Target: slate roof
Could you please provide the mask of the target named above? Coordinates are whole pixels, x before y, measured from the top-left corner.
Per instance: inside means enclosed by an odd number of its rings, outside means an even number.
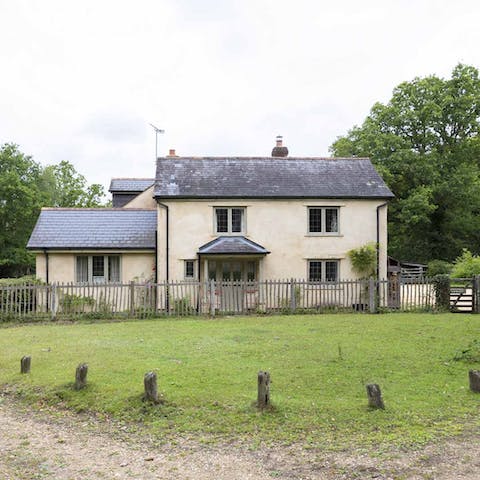
[[[155,249],[155,233],[157,226],[157,214],[155,210],[135,209],[75,209],[43,208],[26,248],[32,249]]]
[[[158,198],[323,198],[390,198],[394,196],[377,172],[368,158],[310,158],[288,157],[284,158],[270,157],[162,157],[157,159],[157,166],[154,196]]]
[[[266,254],[271,253],[262,246],[242,236],[222,236],[200,247],[198,251],[199,254]]]
[[[112,178],[110,184],[109,191],[117,193],[121,192],[130,193],[140,193],[144,191],[148,188],[154,183],[155,179],[151,178]]]

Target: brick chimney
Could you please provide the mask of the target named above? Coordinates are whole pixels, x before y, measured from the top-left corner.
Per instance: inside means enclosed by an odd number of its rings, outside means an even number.
[[[168,157],[177,157],[175,149],[169,149],[169,152]]]
[[[276,138],[276,145],[272,150],[271,156],[274,157],[287,157],[289,152],[287,147],[283,146],[283,137],[279,134]]]

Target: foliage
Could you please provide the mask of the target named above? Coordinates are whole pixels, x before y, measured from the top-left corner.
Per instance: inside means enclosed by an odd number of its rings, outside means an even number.
[[[351,262],[353,268],[355,272],[365,277],[370,277],[376,275],[376,254],[377,256],[376,244],[370,243],[355,249],[350,250],[347,254]]]
[[[63,294],[60,303],[63,312],[73,312],[77,311],[84,312],[84,307],[88,306],[90,307],[96,304],[94,298],[73,294]]]
[[[472,250],[479,248],[480,232],[480,82],[478,70],[471,66],[458,64],[454,69],[450,79],[444,79],[433,76],[418,78],[402,83],[395,88],[391,99],[387,104],[376,103],[362,125],[349,131],[347,135],[336,140],[331,147],[332,154],[339,156],[369,156],[396,196],[389,205],[389,251],[393,256],[403,260],[426,262],[435,258],[453,260],[464,246]]]
[[[454,278],[470,278],[476,275],[480,275],[480,257],[472,254],[469,250],[463,248],[462,254],[455,260],[453,268],[450,275]]]
[[[26,250],[26,245],[38,217],[41,207],[74,207],[81,206],[88,207],[99,206],[103,196],[103,187],[99,185],[87,186],[85,178],[76,172],[73,166],[69,163],[64,161],[57,165],[43,167],[29,156],[21,153],[15,144],[6,144],[0,147],[0,277],[16,277],[34,271],[34,255]]]
[[[450,263],[443,260],[433,260],[428,263],[427,270],[427,274],[429,277],[433,277],[437,275],[446,274],[450,274],[453,268],[453,264]]]
[[[34,275],[25,275],[25,276],[14,278],[0,278],[0,286],[6,286],[37,285],[41,285],[45,283],[43,282]]]
[[[173,300],[172,311],[174,314],[185,315],[193,314],[195,311],[195,309],[192,305],[191,300],[189,296],[184,296],[186,297],[176,298]]]
[[[462,431],[478,416],[478,398],[469,393],[464,362],[447,361],[460,346],[478,337],[478,318],[472,315],[438,314],[399,314],[385,315],[335,315],[286,317],[276,316],[203,319],[183,319],[175,318],[122,322],[33,325],[3,328],[0,337],[0,383],[20,391],[33,408],[54,406],[94,412],[147,428],[146,432],[163,441],[174,440],[177,435],[224,442],[236,439],[253,445],[259,442],[298,443],[323,450],[346,448],[385,448],[402,445],[410,446]],[[143,374],[153,369],[161,373],[159,388],[166,402],[163,406],[147,408],[141,400]],[[266,414],[258,414],[253,405],[256,397],[257,373],[261,369],[271,372],[271,398],[275,408]],[[368,410],[365,389],[366,383],[379,383],[387,410],[376,413]],[[76,366],[87,360],[93,375],[86,389],[76,393],[71,387]],[[34,354],[35,366],[32,375],[19,375],[17,362],[26,352]]]
[[[447,275],[438,275],[433,279],[433,283],[435,292],[436,306],[437,310],[442,311],[448,311],[450,308],[450,277]]]
[[[470,342],[466,348],[463,348],[456,351],[453,357],[453,361],[460,361],[468,363],[480,363],[480,342],[478,339],[474,339],[474,340]]]

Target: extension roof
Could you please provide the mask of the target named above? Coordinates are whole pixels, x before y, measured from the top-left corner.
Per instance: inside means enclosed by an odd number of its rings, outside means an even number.
[[[394,197],[368,158],[311,158],[287,157],[283,158],[271,157],[159,157],[157,161],[156,177],[154,191],[155,198],[357,198],[362,199],[372,198],[385,199]]]
[[[43,208],[27,245],[27,249],[54,249],[58,250],[83,249],[94,249],[149,250],[155,248],[155,234],[157,226],[157,214],[155,210],[135,209],[89,208],[81,209]]]
[[[141,193],[154,184],[155,179],[151,178],[112,178],[109,189],[110,193]]]
[[[242,236],[222,236],[207,243],[199,248],[198,253],[202,254],[263,254],[264,255],[270,253],[262,246]]]

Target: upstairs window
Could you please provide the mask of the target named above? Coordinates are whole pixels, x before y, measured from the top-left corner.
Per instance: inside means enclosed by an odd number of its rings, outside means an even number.
[[[236,207],[222,207],[214,209],[215,215],[215,233],[219,234],[224,233],[228,234],[243,233],[245,230],[245,209]]]
[[[308,233],[319,234],[339,234],[339,207],[308,207]]]

